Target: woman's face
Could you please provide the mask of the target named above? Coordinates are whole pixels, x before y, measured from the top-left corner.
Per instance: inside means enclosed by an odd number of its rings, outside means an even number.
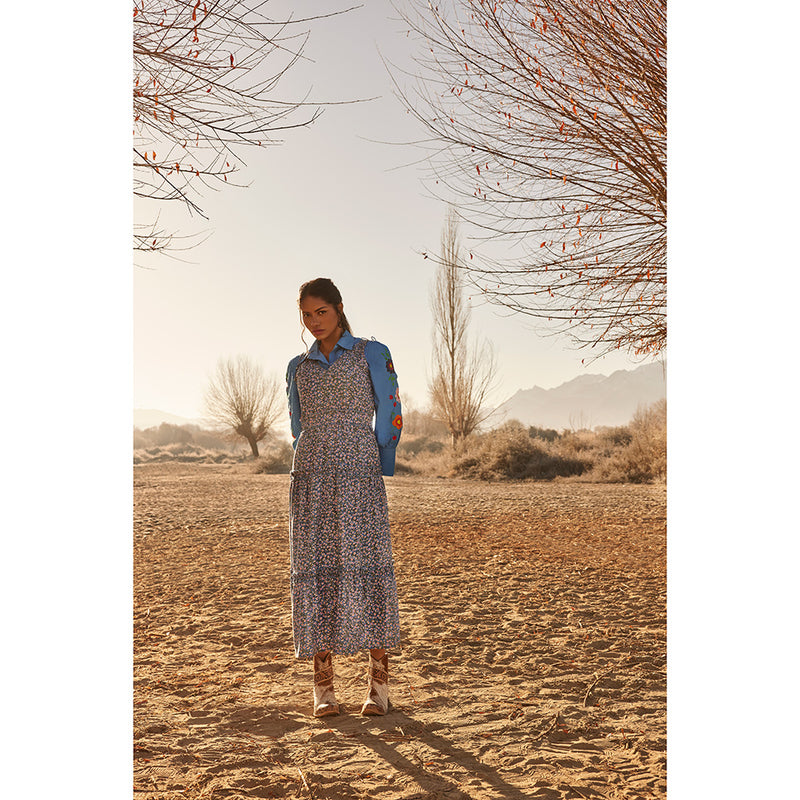
[[[339,325],[339,317],[337,311],[343,310],[343,304],[339,304],[338,308],[317,297],[307,296],[300,304],[301,315],[303,322],[306,327],[318,341],[323,341],[336,334],[338,339]]]

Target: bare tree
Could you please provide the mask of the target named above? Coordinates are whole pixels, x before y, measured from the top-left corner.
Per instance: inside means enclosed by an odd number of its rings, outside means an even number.
[[[206,392],[205,402],[208,415],[211,420],[227,429],[230,434],[245,439],[250,446],[253,458],[259,457],[258,444],[266,438],[283,411],[281,384],[275,376],[266,377],[261,368],[244,356],[219,361],[216,372]]]
[[[437,268],[431,303],[434,322],[433,351],[433,376],[429,386],[433,413],[446,424],[454,445],[474,431],[492,412],[486,406],[486,399],[495,375],[495,358],[491,347],[486,341],[480,348],[470,343],[468,337],[470,310],[464,299],[464,283],[460,269],[461,263],[457,221],[454,212],[449,209],[441,238],[441,255]]]
[[[414,91],[402,90],[404,101],[432,135],[435,149],[429,158],[439,191],[458,197],[460,216],[481,230],[465,264],[471,279],[489,300],[518,312],[551,321],[550,331],[567,331],[579,345],[595,347],[600,355],[619,347],[635,354],[658,354],[666,345],[666,0],[443,0],[424,4],[407,22],[421,36],[424,49],[417,60],[422,73]],[[522,255],[510,257],[508,243],[514,244]]]
[[[198,201],[203,189],[231,184],[241,158],[237,156],[243,146],[277,145],[282,131],[310,124],[320,113],[319,104],[307,104],[306,99],[281,100],[277,93],[281,78],[301,57],[308,34],[303,27],[313,20],[341,13],[345,10],[304,18],[274,21],[264,14],[266,0],[133,0],[133,41],[134,195],[160,202],[181,202],[191,213],[205,217]],[[159,228],[156,222],[135,226],[135,248],[149,252],[176,247],[176,236]]]

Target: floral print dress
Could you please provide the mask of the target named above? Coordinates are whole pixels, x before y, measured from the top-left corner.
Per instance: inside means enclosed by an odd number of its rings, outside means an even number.
[[[388,349],[383,344],[343,335],[335,358],[329,361],[315,348],[290,362],[287,383],[295,446],[290,488],[290,543],[292,621],[296,657],[309,657],[322,650],[348,655],[363,649],[392,648],[399,644],[399,614],[383,474],[393,474],[394,453],[402,425],[396,376]]]

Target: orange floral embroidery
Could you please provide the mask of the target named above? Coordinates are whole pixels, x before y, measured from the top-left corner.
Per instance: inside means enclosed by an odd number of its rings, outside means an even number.
[[[396,415],[392,421],[392,424],[398,429],[402,429],[403,424],[402,417],[399,413],[398,415]]]

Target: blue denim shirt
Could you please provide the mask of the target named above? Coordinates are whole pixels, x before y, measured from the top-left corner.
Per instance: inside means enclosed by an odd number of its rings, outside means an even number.
[[[372,384],[375,407],[375,418],[374,429],[379,450],[382,475],[390,476],[394,474],[396,449],[402,430],[402,409],[399,394],[397,377],[389,349],[378,341],[372,340],[366,342],[365,353]],[[295,375],[298,365],[307,358],[317,360],[327,368],[339,358],[343,351],[352,349],[357,339],[345,331],[327,358],[319,350],[318,341],[314,342],[308,352],[295,357],[289,363],[286,376],[288,404],[294,447],[301,430],[301,410]]]

